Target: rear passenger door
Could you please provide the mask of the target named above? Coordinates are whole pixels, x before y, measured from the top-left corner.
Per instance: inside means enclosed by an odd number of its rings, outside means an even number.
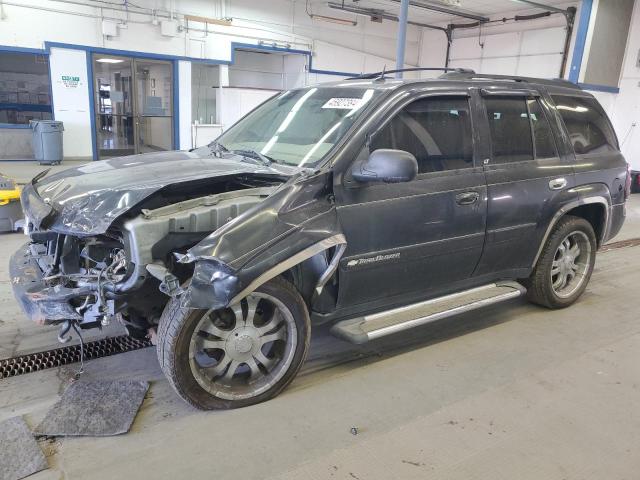
[[[553,120],[547,101],[536,91],[483,91],[481,96],[485,114],[484,133],[491,142],[484,142],[484,167],[487,184],[488,202],[487,235],[483,254],[475,275],[491,275],[501,271],[506,276],[526,275],[534,260],[542,237],[556,206],[575,194],[569,191],[574,185],[573,167],[571,161],[558,155],[558,145],[561,140],[556,134],[558,128],[552,128]]]

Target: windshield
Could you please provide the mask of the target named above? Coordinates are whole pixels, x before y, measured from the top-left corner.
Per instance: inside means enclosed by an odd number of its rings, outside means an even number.
[[[219,137],[214,143],[231,152],[254,152],[274,162],[304,167],[314,167],[325,155],[345,134],[369,102],[381,93],[373,89],[329,87],[323,88],[310,88],[286,91],[267,101],[237,123],[230,129]]]

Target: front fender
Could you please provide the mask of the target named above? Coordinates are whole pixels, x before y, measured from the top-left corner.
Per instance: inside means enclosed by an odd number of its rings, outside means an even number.
[[[330,171],[309,176],[301,176],[293,178],[262,202],[225,225],[188,251],[182,262],[195,263],[193,276],[182,297],[182,306],[186,308],[219,309],[235,303],[267,281],[311,257],[331,248],[347,243],[340,227],[331,192]]]

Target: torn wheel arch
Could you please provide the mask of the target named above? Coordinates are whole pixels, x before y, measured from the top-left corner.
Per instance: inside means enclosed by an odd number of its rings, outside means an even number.
[[[216,231],[191,249],[181,261],[194,264],[193,277],[182,295],[181,304],[182,308],[207,309],[220,309],[236,303],[264,283],[316,256],[332,252],[326,263],[326,268],[317,275],[314,296],[322,291],[322,287],[336,271],[336,266],[346,247],[346,240],[339,223],[330,188],[330,174],[324,173],[292,179],[262,202]]]

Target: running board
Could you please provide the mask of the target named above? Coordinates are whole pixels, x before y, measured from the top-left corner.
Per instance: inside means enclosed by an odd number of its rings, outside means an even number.
[[[332,334],[352,343],[359,344],[381,337],[431,322],[473,310],[492,304],[518,297],[525,293],[526,289],[518,283],[509,281],[491,284],[444,296],[411,305],[400,307],[395,309],[338,322],[331,329]]]

